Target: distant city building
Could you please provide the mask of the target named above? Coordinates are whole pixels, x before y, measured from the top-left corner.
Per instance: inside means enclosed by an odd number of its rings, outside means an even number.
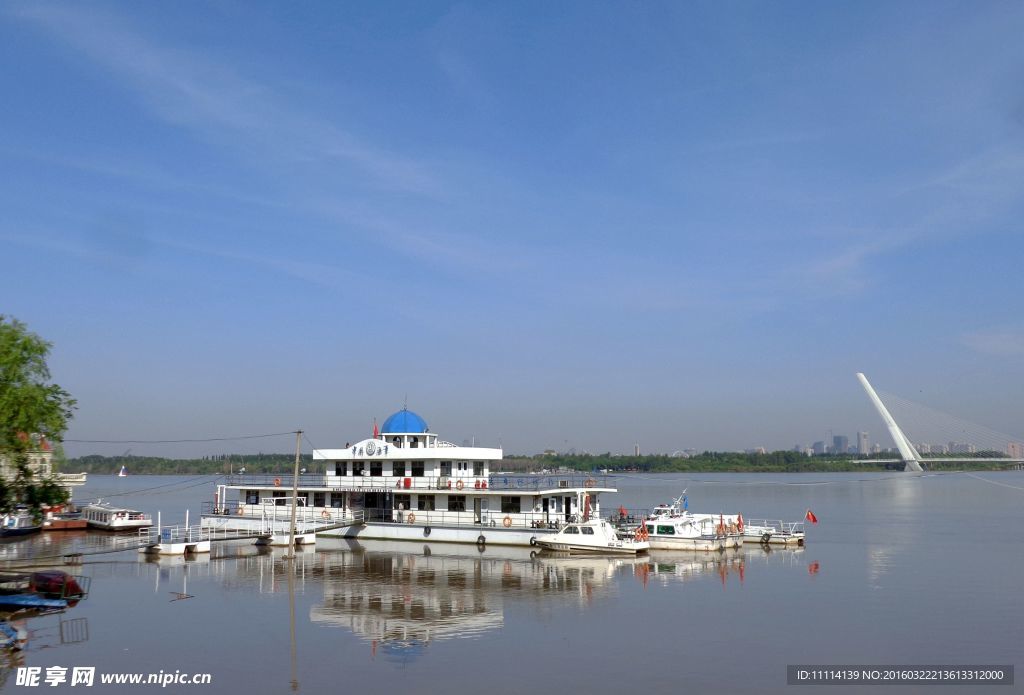
[[[882,448],[880,444],[879,443],[875,443],[871,448],[871,453],[874,454],[878,454],[882,453]]]
[[[765,454],[766,452],[765,447],[758,447],[751,449],[746,449],[745,452],[747,454]]]
[[[930,444],[921,442],[917,445],[917,449],[920,454],[927,454],[932,453]]]
[[[835,454],[848,454],[849,441],[847,436],[837,435],[833,437],[832,447],[831,451]]]
[[[812,451],[814,455],[824,455],[826,452],[825,442],[821,441],[815,441],[812,446]]]
[[[948,453],[959,454],[972,454],[976,453],[976,446],[972,444],[950,441],[948,448]]]
[[[1010,458],[1024,458],[1024,443],[1014,442],[1010,442],[1007,446],[1006,452]]]
[[[635,443],[634,450],[634,456],[640,456],[640,450],[639,443]]]
[[[868,432],[858,432],[858,442],[857,453],[860,455],[867,455],[870,453],[869,448],[869,441]]]

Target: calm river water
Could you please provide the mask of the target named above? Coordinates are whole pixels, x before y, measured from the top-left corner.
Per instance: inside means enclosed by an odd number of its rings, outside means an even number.
[[[744,517],[800,520],[810,507],[821,523],[809,528],[806,548],[765,551],[755,546],[724,555],[656,552],[638,559],[531,557],[528,549],[409,543],[323,541],[298,554],[296,578],[289,583],[284,548],[262,553],[248,543],[215,544],[211,555],[149,561],[135,551],[88,556],[77,572],[92,577],[91,596],[65,613],[28,619],[29,645],[19,656],[6,655],[0,688],[8,692],[33,691],[16,684],[16,666],[61,667],[96,666],[94,692],[161,691],[160,685],[100,685],[102,673],[209,673],[209,685],[169,686],[168,692],[227,693],[438,693],[454,691],[496,693],[803,693],[836,688],[786,685],[787,664],[1020,664],[1024,633],[1024,534],[1019,532],[1024,504],[1024,472],[975,474],[827,474],[781,475],[699,474],[617,477],[620,493],[602,498],[603,509],[651,507],[687,491],[691,511],[743,513]],[[155,513],[162,510],[164,522],[182,521],[187,507],[197,521],[201,501],[212,498],[214,478],[90,476],[89,484],[75,492],[80,503],[97,496]],[[73,548],[102,549],[110,536],[74,531],[0,545],[0,560],[59,554]],[[869,688],[871,692],[1007,692],[1019,686],[901,686]],[[67,682],[46,691],[74,688]]]

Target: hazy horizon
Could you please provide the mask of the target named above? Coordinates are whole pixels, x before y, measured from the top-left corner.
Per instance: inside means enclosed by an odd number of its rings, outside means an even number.
[[[201,439],[304,429],[314,446],[329,449],[360,438],[406,403],[448,441],[469,439],[519,455],[549,449],[620,453],[793,448],[838,434],[893,445],[853,374],[864,371],[876,388],[1014,436],[1024,437],[1019,398],[1024,368],[1022,281],[1024,190],[1024,4],[1001,2],[789,4],[590,3],[174,4],[10,2],[0,7],[3,109],[0,309],[53,343],[52,378],[79,400],[67,439]],[[67,444],[69,457],[90,453],[168,456],[241,453],[255,441],[202,445]]]

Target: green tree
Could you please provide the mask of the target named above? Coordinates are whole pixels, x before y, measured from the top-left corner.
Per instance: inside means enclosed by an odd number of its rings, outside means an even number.
[[[53,502],[61,496],[52,481],[35,481],[28,468],[28,452],[40,446],[40,436],[53,443],[60,440],[74,411],[76,402],[63,388],[50,382],[50,372],[46,361],[51,347],[49,343],[27,329],[24,323],[0,314],[0,455],[14,464],[17,474],[13,481],[5,481],[0,492],[0,507],[8,511],[12,504],[20,502],[38,508],[40,504]]]

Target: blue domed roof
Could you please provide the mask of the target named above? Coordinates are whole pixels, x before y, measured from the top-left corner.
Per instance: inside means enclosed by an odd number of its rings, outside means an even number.
[[[393,434],[424,433],[428,431],[427,423],[416,413],[404,409],[393,414],[385,420],[381,429],[381,434]]]

